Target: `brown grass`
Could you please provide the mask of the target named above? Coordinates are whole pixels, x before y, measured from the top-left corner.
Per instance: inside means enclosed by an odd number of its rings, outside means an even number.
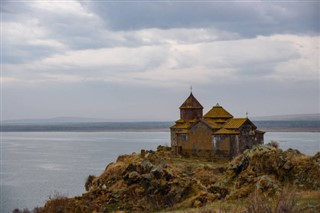
[[[45,205],[46,213],[63,213],[67,212],[68,200],[68,198],[64,195],[60,194],[56,192],[55,191],[54,195],[49,197],[49,199]]]
[[[249,196],[248,200],[247,209],[248,213],[256,213],[260,212],[269,213],[293,213],[298,212],[297,208],[298,198],[295,189],[291,189],[285,188],[280,194],[280,195],[275,197],[271,200],[266,197],[262,194],[260,192],[256,191]]]
[[[266,198],[261,195],[258,191],[256,191],[250,195],[248,199],[248,203],[247,208],[248,213],[257,213],[261,212],[266,213],[272,213],[272,209],[268,203],[266,202]]]

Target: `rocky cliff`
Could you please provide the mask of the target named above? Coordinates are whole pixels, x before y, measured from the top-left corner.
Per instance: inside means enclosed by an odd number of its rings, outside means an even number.
[[[218,201],[230,201],[240,199],[244,200],[255,191],[270,197],[281,193],[285,187],[293,187],[300,191],[307,190],[320,191],[320,152],[313,157],[302,154],[296,150],[289,150],[285,151],[271,146],[263,145],[246,151],[231,162],[216,159],[211,161],[199,159],[183,158],[179,156],[172,156],[169,148],[159,146],[157,151],[143,151],[138,154],[125,155],[119,156],[115,163],[110,163],[99,177],[89,176],[85,186],[88,191],[81,196],[65,199],[58,204],[57,200],[50,200],[38,211],[43,212],[112,212],[116,211],[135,212],[147,212],[168,209],[178,209],[192,207],[198,207]],[[319,211],[319,206],[315,207]]]

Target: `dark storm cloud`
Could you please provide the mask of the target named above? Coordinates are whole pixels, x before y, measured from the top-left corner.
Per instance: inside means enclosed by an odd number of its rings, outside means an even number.
[[[214,27],[223,30],[234,31],[244,36],[253,37],[257,35],[268,35],[278,33],[292,33],[319,32],[319,8],[320,2],[316,1],[312,2],[289,2],[280,2],[252,1],[248,2],[242,1],[233,2],[229,1],[223,2],[206,2],[190,2],[186,1],[180,2],[159,2],[155,1],[149,2],[113,2],[96,2],[85,4],[94,11],[105,21],[106,26],[114,30],[133,30],[149,28],[159,28],[163,29],[174,28],[207,28]]]

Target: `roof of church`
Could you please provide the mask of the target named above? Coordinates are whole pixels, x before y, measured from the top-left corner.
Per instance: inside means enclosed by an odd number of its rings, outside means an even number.
[[[226,128],[221,128],[221,129],[215,132],[214,134],[217,135],[221,134],[224,135],[235,134],[239,134],[239,131],[224,129]]]
[[[189,108],[203,109],[203,107],[195,97],[193,96],[192,91],[189,96],[185,101],[180,107],[180,109],[191,109]]]
[[[221,118],[224,119],[229,119],[234,117],[228,112],[221,106],[220,106],[217,104],[216,106],[212,107],[212,109],[204,115],[204,118],[221,119]]]
[[[206,119],[202,119],[202,121],[206,123],[213,129],[217,129],[221,128],[221,125],[212,120]]]
[[[228,120],[226,124],[222,127],[229,129],[237,129],[241,127],[248,119],[246,118],[233,118],[229,120]]]
[[[185,122],[183,123],[177,123],[174,125],[169,128],[176,129],[188,129],[191,125],[191,123]]]
[[[186,120],[180,119],[175,122],[177,123],[170,127],[172,129],[187,129],[193,124],[198,121],[194,119],[192,120]]]
[[[244,124],[247,122],[254,126],[256,128],[257,128],[255,124],[254,124],[247,118],[235,118],[228,120],[228,122],[222,127],[229,129],[238,129]]]
[[[201,122],[208,126],[212,131],[214,135],[239,134],[240,128],[247,122],[252,125],[256,128],[256,126],[247,118],[233,118],[233,115],[231,114],[221,106],[218,104],[212,107],[212,109],[208,112],[200,119],[186,120],[180,119],[176,121],[175,125],[169,127],[178,134],[186,134],[194,126]],[[202,105],[199,102],[193,95],[191,91],[189,96],[185,101],[180,107],[180,109],[203,109]],[[265,133],[262,130],[260,133],[261,134]]]
[[[214,119],[208,119],[192,120],[191,122],[187,121],[179,120],[175,122],[177,123],[170,128],[175,129],[176,129],[182,132],[176,132],[179,133],[187,133],[188,129],[192,128],[195,125],[200,122],[204,123],[214,131],[213,134],[218,135],[225,134],[223,135],[235,134],[239,134],[239,129],[247,122],[251,123],[254,127],[255,125],[247,118],[233,118],[226,120],[226,122],[221,124]],[[265,132],[257,130],[255,130],[262,134]]]

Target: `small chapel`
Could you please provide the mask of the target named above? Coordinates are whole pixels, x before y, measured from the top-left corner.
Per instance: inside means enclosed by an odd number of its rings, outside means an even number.
[[[244,118],[235,118],[228,111],[218,104],[214,106],[203,116],[203,107],[191,92],[189,96],[180,107],[180,119],[176,121],[174,125],[170,127],[171,137],[171,145],[173,153],[188,156],[193,156],[211,158],[225,158],[232,159],[243,152],[245,150],[251,148],[253,145],[264,144],[264,131],[258,130],[256,126],[250,121],[248,117]]]

